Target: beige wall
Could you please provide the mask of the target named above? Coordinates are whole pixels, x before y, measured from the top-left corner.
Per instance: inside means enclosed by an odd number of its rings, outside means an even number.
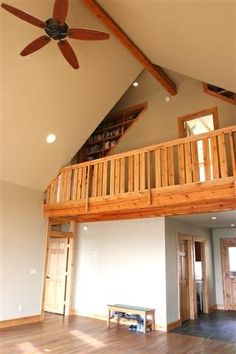
[[[215,271],[216,291],[216,301],[217,305],[223,305],[224,303],[223,297],[222,276],[221,260],[220,247],[220,239],[223,238],[231,238],[235,237],[236,239],[236,229],[232,229],[227,228],[223,229],[217,229],[213,230],[213,237],[214,255]]]
[[[153,79],[146,76],[148,75],[145,71],[138,80],[140,85],[137,88],[131,87],[115,107],[116,111],[129,107],[142,102],[147,101],[148,105],[148,109],[138,121],[130,129],[123,140],[121,140],[117,147],[112,150],[112,154],[118,153],[145,146],[171,140],[178,138],[178,132],[177,117],[216,106],[218,107],[219,119],[219,126],[223,127],[236,124],[236,108],[233,104],[226,103],[203,92],[202,86],[201,82],[174,74],[178,83],[178,94],[170,99],[168,104],[164,99],[167,95],[165,91],[160,89],[157,83],[153,82]]]
[[[121,303],[156,308],[156,319],[158,326],[166,327],[166,298],[165,249],[164,218],[152,218],[150,219],[142,219],[121,221],[101,222],[90,223],[86,232],[83,228],[84,224],[80,224],[78,235],[79,240],[77,254],[78,260],[77,269],[75,299],[75,309],[80,314],[90,316],[106,316],[106,305],[110,303]]]
[[[41,300],[43,279],[45,240],[45,221],[42,216],[42,192],[1,181],[0,185],[2,208],[0,217],[1,223],[1,234],[0,240],[1,244],[0,273],[0,282],[1,286],[0,299],[0,320],[5,320],[41,314]],[[36,270],[36,274],[29,274],[32,269]],[[18,309],[21,304],[23,307],[21,313]]]
[[[178,285],[177,272],[176,270],[177,266],[176,237],[178,233],[183,233],[189,235],[195,236],[202,237],[206,240],[206,257],[207,277],[209,289],[209,306],[215,305],[215,292],[214,269],[213,256],[212,241],[212,237],[211,232],[208,228],[199,227],[193,224],[185,223],[176,219],[170,218],[165,218],[166,247],[166,282],[167,304],[167,322],[170,323],[175,321],[179,319],[178,307]]]

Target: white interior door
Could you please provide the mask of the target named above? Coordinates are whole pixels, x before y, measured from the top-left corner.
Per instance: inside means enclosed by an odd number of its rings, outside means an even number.
[[[66,290],[67,274],[68,252],[68,238],[55,238],[51,237],[49,241],[48,259],[46,277],[45,301],[44,310],[53,313],[64,314],[65,306],[65,298]]]

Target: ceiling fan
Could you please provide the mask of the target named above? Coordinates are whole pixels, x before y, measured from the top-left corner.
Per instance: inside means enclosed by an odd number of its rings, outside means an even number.
[[[3,3],[1,4],[2,8],[21,19],[31,24],[40,28],[44,29],[47,35],[44,35],[38,38],[25,47],[20,54],[23,56],[26,56],[40,49],[50,42],[52,38],[53,39],[58,41],[58,45],[60,50],[64,57],[68,62],[74,69],[79,69],[79,64],[77,58],[74,51],[69,43],[65,38],[67,37],[71,39],[84,40],[103,40],[109,38],[109,34],[95,30],[75,28],[69,28],[65,21],[68,13],[69,0],[55,0],[53,11],[53,16],[44,22],[39,19],[16,8],[10,5]]]

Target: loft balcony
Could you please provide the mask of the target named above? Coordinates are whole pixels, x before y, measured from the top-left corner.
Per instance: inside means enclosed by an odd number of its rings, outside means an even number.
[[[63,168],[47,188],[45,195],[44,214],[48,217],[73,217],[79,222],[121,219],[158,216],[187,214],[236,209],[236,125],[208,133],[191,137],[184,138],[131,151]]]

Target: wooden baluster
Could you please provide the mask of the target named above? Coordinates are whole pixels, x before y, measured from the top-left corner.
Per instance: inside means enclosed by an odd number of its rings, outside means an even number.
[[[161,156],[160,149],[157,149],[155,152],[155,184],[156,188],[162,187],[161,186]]]
[[[150,151],[148,151],[147,160],[147,176],[148,192],[148,204],[151,205],[152,203],[152,198],[151,181],[151,155]]]
[[[220,175],[219,172],[219,160],[218,153],[217,138],[218,137],[214,136],[210,138],[211,156],[211,160],[213,175],[213,179],[218,179]]]
[[[168,185],[171,186],[175,185],[175,181],[174,168],[174,146],[170,146],[167,148],[168,154]]]
[[[129,192],[133,192],[134,190],[134,156],[129,156],[128,159],[128,190]]]
[[[107,187],[108,171],[108,163],[106,160],[103,164],[103,182],[102,191],[102,195],[105,196],[107,195]]]
[[[86,187],[86,194],[85,199],[86,197],[86,201],[85,208],[87,213],[89,209],[89,197],[90,181],[90,176],[91,164],[90,166],[89,164],[87,172],[85,169],[85,173],[86,183],[85,181]],[[85,168],[86,170],[86,167]]]
[[[60,177],[60,191],[59,198],[59,202],[63,202],[64,198],[63,200],[64,190],[64,179],[65,173],[66,172],[62,171]]]
[[[178,146],[178,162],[179,178],[179,184],[185,184],[185,171],[184,154],[184,148],[183,143],[180,143]]]
[[[115,159],[111,160],[110,167],[110,195],[114,195],[115,189],[115,160],[113,160]]]
[[[93,166],[93,170],[92,185],[92,197],[97,197],[98,177],[98,164],[94,164]]]
[[[115,194],[119,194],[120,192],[120,159],[116,159],[115,162]]]
[[[218,136],[218,146],[219,152],[220,170],[220,174],[221,178],[229,177],[228,176],[227,160],[226,157],[225,140],[225,138],[224,133],[220,133]]]
[[[54,197],[54,180],[50,185],[49,189],[50,187],[50,195],[49,202],[50,204],[53,203]]]
[[[121,158],[120,161],[120,193],[124,193],[125,191],[125,158]]]
[[[146,168],[145,163],[145,152],[141,152],[140,155],[140,190],[144,190],[146,189],[145,176],[146,171],[145,168]]]
[[[51,187],[50,185],[47,189],[46,194],[46,204],[49,204],[50,202],[50,193]]]
[[[186,183],[192,183],[193,179],[192,178],[192,168],[191,151],[191,147],[190,142],[186,142],[184,145],[185,159],[185,165],[186,179]]]
[[[234,138],[232,132],[232,130],[229,134],[230,151],[231,154],[232,168],[233,175],[235,178],[236,181],[236,156],[235,149]]]
[[[78,181],[78,168],[75,168],[74,171],[73,176],[73,180],[72,195],[72,199],[73,201],[77,199],[77,195]]]
[[[59,177],[57,175],[57,177],[54,181],[54,198],[53,196],[54,200],[53,202],[55,203],[59,202],[57,200],[58,189],[58,185],[59,183],[58,180],[59,182]]]
[[[191,154],[192,162],[193,178],[193,182],[199,182],[200,180],[199,167],[198,150],[197,141],[192,141],[191,144]]]
[[[168,182],[167,165],[167,149],[168,148],[165,147],[161,148],[161,179],[162,187],[164,187],[168,186]]]
[[[79,168],[78,170],[78,174],[77,183],[78,183],[77,188],[76,200],[78,200],[82,198],[82,180],[83,168]]]
[[[103,163],[99,163],[98,166],[98,172],[97,187],[97,196],[102,196],[102,185],[103,169]]]
[[[67,173],[67,179],[66,192],[65,197],[66,201],[69,201],[71,198],[71,182],[72,170],[68,170]]]
[[[82,167],[82,173],[81,188],[81,199],[85,199],[86,197],[86,182],[87,174],[86,176],[87,172],[87,166],[83,166],[85,167]]]
[[[137,192],[140,190],[140,157],[138,153],[137,152],[134,156],[134,191]]]
[[[210,180],[211,179],[210,162],[209,147],[209,143],[208,138],[204,139],[203,140],[203,147],[204,161],[205,177],[206,180]]]

